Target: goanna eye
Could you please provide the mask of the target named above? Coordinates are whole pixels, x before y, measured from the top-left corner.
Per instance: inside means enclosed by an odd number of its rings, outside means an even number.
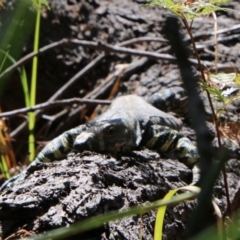
[[[114,128],[112,127],[111,126],[108,130],[108,135],[111,136],[114,134]]]

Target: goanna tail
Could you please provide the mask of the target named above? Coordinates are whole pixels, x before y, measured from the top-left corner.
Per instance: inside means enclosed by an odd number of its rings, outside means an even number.
[[[48,143],[37,156],[31,165],[36,163],[43,162],[51,162],[55,160],[61,159],[65,157],[67,153],[69,153],[72,148],[73,148],[73,144],[76,138],[82,131],[86,130],[86,125],[81,125],[81,126],[71,129],[65,132]]]
[[[81,126],[71,129],[65,132],[48,143],[37,156],[33,162],[23,171],[19,174],[6,181],[0,188],[0,192],[8,188],[12,188],[15,185],[19,183],[24,181],[28,176],[29,174],[29,170],[33,168],[40,163],[46,162],[50,162],[64,158],[70,151],[73,147],[73,143],[75,139],[82,131],[86,129],[86,125],[81,125]]]

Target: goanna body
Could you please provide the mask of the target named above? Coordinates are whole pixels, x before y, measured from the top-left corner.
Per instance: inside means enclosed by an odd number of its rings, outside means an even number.
[[[197,149],[189,139],[178,133],[178,131],[182,126],[181,121],[169,114],[161,111],[147,103],[143,98],[133,95],[128,95],[117,98],[113,101],[109,109],[95,120],[89,123],[72,129],[65,132],[58,137],[54,139],[48,144],[43,149],[37,156],[35,160],[23,172],[4,183],[0,190],[11,187],[17,183],[23,181],[29,174],[29,169],[33,166],[42,162],[49,162],[63,158],[73,149],[79,151],[88,150],[98,152],[120,152],[124,153],[133,150],[137,147],[143,146],[159,152],[174,152],[180,161],[193,169],[193,176],[192,185],[199,181],[199,169],[197,166],[197,160],[199,157]]]

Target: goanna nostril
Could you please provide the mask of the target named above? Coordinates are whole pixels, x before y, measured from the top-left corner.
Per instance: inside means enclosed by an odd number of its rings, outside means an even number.
[[[92,133],[84,132],[82,133],[76,137],[75,142],[74,140],[74,144],[73,146],[75,150],[80,151],[89,150],[91,149],[90,144],[91,146],[90,142],[93,136],[93,134]]]

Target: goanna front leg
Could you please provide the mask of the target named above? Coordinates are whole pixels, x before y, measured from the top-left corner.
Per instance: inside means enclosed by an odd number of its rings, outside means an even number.
[[[82,131],[86,130],[86,125],[81,125],[81,126],[71,129],[65,132],[48,143],[41,151],[30,165],[18,175],[13,177],[5,182],[0,188],[0,192],[4,190],[5,189],[13,187],[16,184],[23,181],[29,176],[30,172],[34,171],[37,165],[43,163],[50,162],[64,158],[70,151],[73,147],[73,144],[76,138]]]
[[[196,146],[186,137],[181,134],[175,130],[170,129],[170,128],[157,125],[149,125],[146,129],[143,135],[143,139],[141,145],[146,147],[150,149],[156,150],[160,152],[173,152],[177,156],[179,160],[192,169],[193,177],[191,185],[194,185],[199,182],[200,176],[200,170],[197,162],[199,157],[198,151]]]

